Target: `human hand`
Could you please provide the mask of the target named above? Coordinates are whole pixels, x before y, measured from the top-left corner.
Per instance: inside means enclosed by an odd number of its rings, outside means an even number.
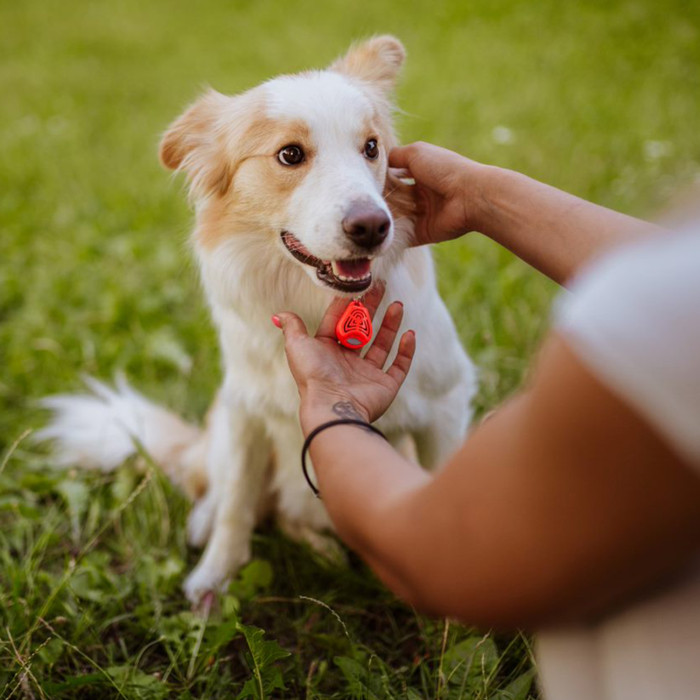
[[[303,429],[306,434],[324,419],[321,414],[333,411],[337,414],[373,422],[385,412],[394,399],[410,368],[415,348],[415,335],[413,331],[406,331],[400,339],[396,358],[385,372],[383,367],[394,343],[403,315],[403,305],[396,301],[389,306],[370,347],[363,358],[358,351],[343,348],[337,341],[334,327],[348,304],[347,299],[339,298],[331,303],[324,316],[315,337],[309,336],[302,320],[290,311],[276,315],[285,338],[285,349],[290,368],[298,387],[301,399],[300,415]],[[362,300],[372,316],[375,312],[383,295],[383,286],[377,285]]]
[[[414,245],[436,243],[453,239],[478,228],[479,214],[482,201],[482,179],[488,167],[464,157],[452,151],[425,142],[417,142],[396,148],[389,153],[389,166],[405,169],[415,181],[415,191],[417,210]]]

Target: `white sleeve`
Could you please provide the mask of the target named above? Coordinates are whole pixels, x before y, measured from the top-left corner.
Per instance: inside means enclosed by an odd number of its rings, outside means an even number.
[[[571,292],[560,298],[556,308],[556,325],[577,355],[610,389],[624,400],[654,427],[679,454],[700,467],[700,221],[689,230],[668,236],[662,236],[622,248],[589,268],[574,284]]]

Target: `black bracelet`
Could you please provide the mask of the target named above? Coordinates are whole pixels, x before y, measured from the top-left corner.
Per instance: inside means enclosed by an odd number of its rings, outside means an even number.
[[[352,424],[361,426],[373,432],[386,440],[386,436],[378,429],[366,422],[359,419],[347,418],[342,418],[323,423],[312,430],[306,438],[301,453],[301,462],[303,474],[309,486],[316,497],[320,498],[320,492],[312,482],[307,471],[306,460],[306,456],[312,440],[321,432],[326,429],[337,425]]]

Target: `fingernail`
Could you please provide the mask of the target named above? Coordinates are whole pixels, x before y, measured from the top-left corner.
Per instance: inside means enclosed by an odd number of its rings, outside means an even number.
[[[273,323],[276,327],[281,329],[281,323],[280,318],[276,315],[272,315],[271,319]]]
[[[398,300],[397,300],[393,303],[396,303],[400,305],[402,307],[404,306],[403,302],[402,302]]]

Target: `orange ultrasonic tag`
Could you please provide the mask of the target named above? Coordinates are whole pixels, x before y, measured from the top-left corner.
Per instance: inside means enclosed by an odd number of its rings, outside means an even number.
[[[372,326],[370,314],[365,306],[358,300],[353,300],[347,307],[338,321],[336,327],[336,336],[339,342],[345,347],[352,349],[360,349],[370,342],[372,335]]]

